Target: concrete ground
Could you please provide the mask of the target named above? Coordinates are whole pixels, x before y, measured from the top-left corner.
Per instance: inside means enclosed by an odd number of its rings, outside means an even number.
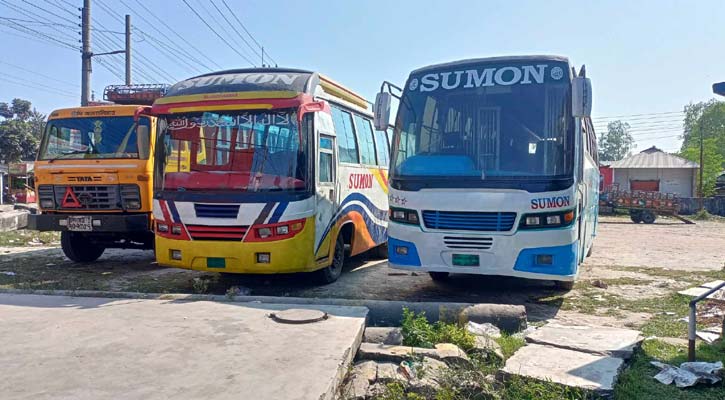
[[[0,294],[0,397],[4,399],[134,399],[157,398],[192,399],[332,399],[362,338],[367,310],[359,307],[316,307],[329,313],[328,320],[302,325],[280,324],[268,317],[271,312],[284,307],[254,304],[144,300],[124,300]]]

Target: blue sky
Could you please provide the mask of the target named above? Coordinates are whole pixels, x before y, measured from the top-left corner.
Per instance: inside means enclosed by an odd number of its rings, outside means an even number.
[[[725,1],[609,1],[605,2],[523,1],[322,1],[226,0],[246,27],[280,65],[319,70],[372,100],[383,79],[402,85],[410,70],[429,64],[466,58],[514,54],[556,54],[568,56],[576,66],[585,63],[594,88],[594,125],[603,127],[610,116],[648,114],[629,118],[639,150],[654,145],[669,151],[679,148],[680,111],[686,103],[712,99],[711,83],[725,80]],[[6,21],[0,25],[0,102],[22,96],[46,114],[54,108],[77,105],[80,82],[80,53],[33,33],[20,34],[8,26],[18,26]],[[189,47],[132,0],[94,0],[92,12],[97,28],[114,32],[94,32],[96,50],[122,46],[120,14],[131,13],[134,25],[142,31],[134,35],[134,48],[146,59],[139,72],[160,81],[163,74],[179,80],[207,70],[177,51],[165,55],[158,48],[169,42],[153,28],[161,29],[176,43]],[[143,5],[201,51],[190,50],[202,63],[212,65],[211,60],[223,68],[245,67],[250,65],[224,43],[180,0],[142,0]],[[71,45],[79,37],[70,23],[78,12],[69,5],[81,6],[81,0],[0,0],[0,17],[34,20],[40,15],[57,24],[53,27],[20,21],[14,21]],[[186,0],[199,14],[242,54],[259,63],[208,0]],[[93,89],[99,97],[105,85],[121,82],[102,66],[94,62]],[[105,61],[121,71],[122,56],[106,56]],[[226,11],[221,0],[213,0],[221,10]]]

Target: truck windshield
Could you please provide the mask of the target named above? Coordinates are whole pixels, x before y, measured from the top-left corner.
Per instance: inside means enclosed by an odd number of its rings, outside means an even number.
[[[134,158],[149,159],[149,138],[150,122],[148,118],[140,118],[137,124],[132,116],[127,117],[73,118],[49,120],[46,129],[40,153],[39,160],[70,159],[91,159]]]
[[[194,190],[235,191],[292,191],[305,190],[307,183],[307,132],[298,130],[297,112],[293,110],[278,110],[272,111],[246,112],[248,111],[218,113],[210,112],[173,115],[165,118],[165,126],[160,134],[162,156],[157,159],[157,173],[163,176],[160,189],[181,191]]]
[[[524,64],[505,62],[457,66],[446,66],[441,69],[425,70],[410,76],[400,105],[395,127],[395,142],[392,177],[401,179],[420,177],[468,180],[509,179],[538,179],[571,176],[573,167],[573,150],[574,134],[570,103],[570,84],[567,64],[536,62]]]

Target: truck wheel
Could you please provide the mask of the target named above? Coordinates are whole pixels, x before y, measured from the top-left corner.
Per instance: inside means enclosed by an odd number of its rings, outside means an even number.
[[[85,263],[95,261],[102,255],[105,250],[105,248],[89,242],[87,238],[75,232],[63,231],[61,234],[61,246],[66,257],[75,262]]]
[[[572,290],[576,282],[572,281],[554,281],[555,285],[556,288],[562,290],[568,291]]]
[[[656,216],[653,212],[649,211],[643,211],[641,215],[641,220],[646,224],[652,224],[656,221]]]
[[[642,217],[640,212],[638,211],[633,211],[635,210],[631,211],[630,212],[630,219],[636,224],[642,222]]]
[[[323,284],[328,284],[336,281],[341,275],[344,263],[345,253],[345,247],[342,235],[338,235],[337,241],[335,247],[333,258],[331,265],[316,272],[317,276],[316,277],[319,282]]]
[[[432,280],[438,282],[446,281],[449,277],[450,273],[448,272],[429,272],[429,274]]]

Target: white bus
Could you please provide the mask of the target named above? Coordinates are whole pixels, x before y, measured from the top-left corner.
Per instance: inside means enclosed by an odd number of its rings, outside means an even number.
[[[228,273],[270,274],[314,271],[325,284],[340,277],[345,254],[354,255],[385,245],[387,237],[387,170],[389,162],[389,142],[386,131],[374,131],[369,104],[364,98],[334,81],[315,72],[292,69],[264,68],[222,71],[191,78],[173,85],[165,97],[154,102],[152,113],[159,118],[161,125],[156,153],[154,209],[157,261],[164,266]]]
[[[389,263],[394,268],[429,272],[434,280],[446,279],[450,273],[497,275],[553,280],[562,288],[571,288],[584,258],[591,251],[597,225],[599,178],[596,138],[591,121],[591,86],[583,68],[577,75],[567,58],[555,56],[520,56],[464,60],[421,68],[411,73],[400,96],[397,116],[394,126],[390,174]],[[393,85],[386,82],[376,100],[375,123],[379,129],[388,124]]]

